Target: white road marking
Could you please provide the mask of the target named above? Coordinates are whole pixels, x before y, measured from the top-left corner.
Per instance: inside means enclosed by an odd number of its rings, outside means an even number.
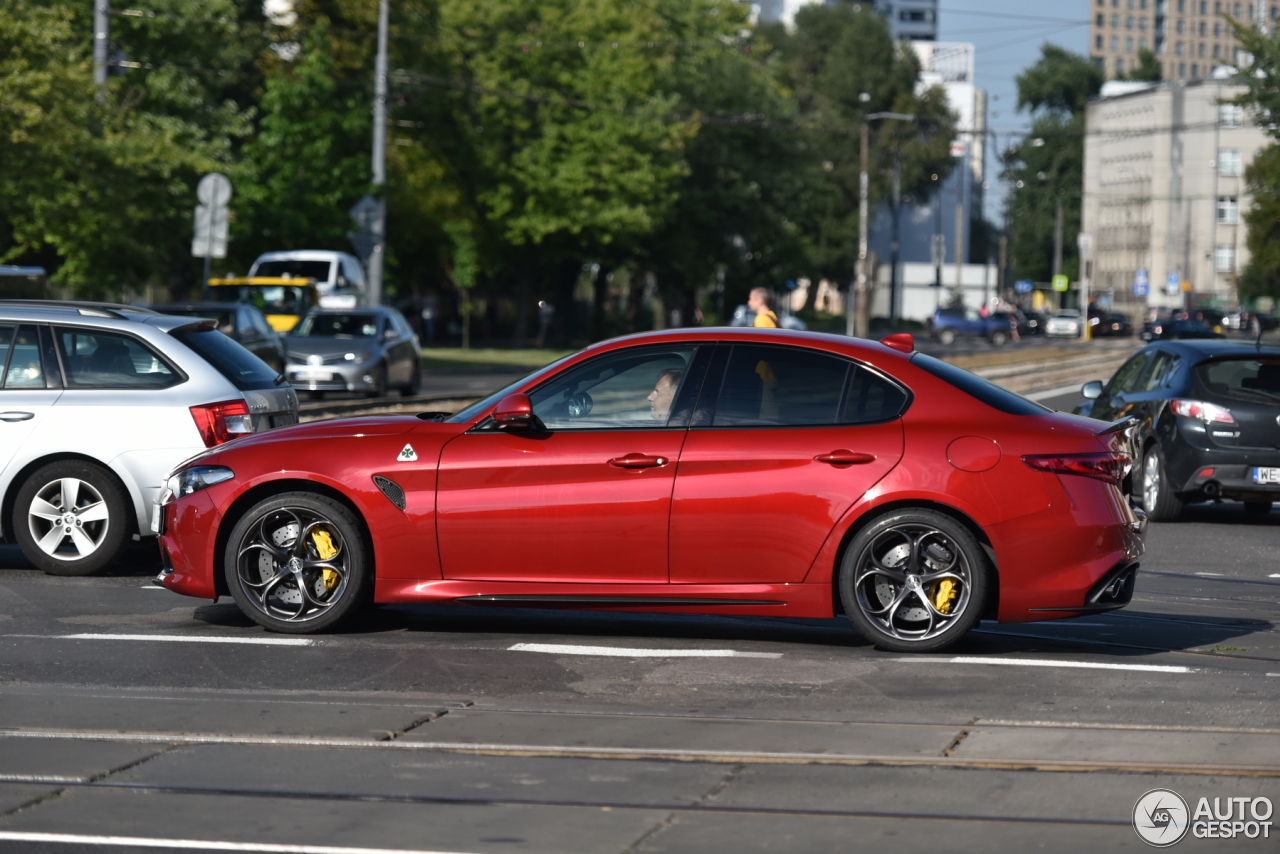
[[[0,841],[16,841],[149,848],[164,848],[256,852],[269,852],[273,854],[460,854],[455,852],[304,845],[173,839],[30,832],[0,831]]]
[[[210,637],[165,635],[82,633],[69,635],[53,636],[22,635],[26,637],[49,637],[53,639],[142,641],[171,642],[249,644],[285,646],[305,646],[316,645],[314,640],[305,638],[223,637]]]
[[[167,589],[154,584],[149,584],[144,585],[140,586],[139,589],[154,590],[167,590]]]
[[[1225,577],[1225,574],[1221,573],[1205,572],[1196,572],[1193,574],[1197,576],[1210,577]]]
[[[1274,573],[1267,576],[1270,578],[1280,578],[1280,573]]]
[[[1280,677],[1280,673],[1267,673],[1266,676],[1271,677]]]
[[[1019,666],[1076,668],[1081,669],[1102,669],[1153,672],[1182,673],[1194,672],[1191,668],[1180,666],[1124,664],[1037,659],[1002,658],[967,656],[958,656],[950,658],[931,658],[915,657],[891,659],[898,662],[914,662]]]
[[[642,658],[693,658],[697,657],[720,658],[735,657],[776,659],[782,657],[782,653],[746,652],[724,649],[711,649],[707,650],[683,649],[613,648],[614,647],[518,643],[508,648],[508,651],[520,651],[572,655]]]

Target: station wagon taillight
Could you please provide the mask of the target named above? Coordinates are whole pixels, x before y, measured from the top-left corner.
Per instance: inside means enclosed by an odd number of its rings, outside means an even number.
[[[1043,455],[1027,455],[1022,457],[1023,461],[1032,468],[1047,472],[1080,475],[1097,479],[1119,486],[1128,470],[1131,460],[1128,455],[1107,453],[1090,453],[1086,454]]]
[[[230,400],[221,402],[190,407],[190,411],[206,447],[214,447],[240,435],[253,433],[251,414],[247,404],[244,400]]]

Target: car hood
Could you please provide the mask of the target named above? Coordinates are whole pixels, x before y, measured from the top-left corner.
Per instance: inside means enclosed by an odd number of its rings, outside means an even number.
[[[224,447],[245,447],[267,443],[295,441],[301,439],[328,438],[357,438],[365,436],[392,435],[406,433],[425,423],[412,415],[354,417],[313,422],[283,427],[265,432],[245,436],[229,443]]]
[[[376,352],[382,348],[377,338],[298,337],[290,336],[285,339],[287,351],[301,355],[317,355],[326,356],[343,354],[349,352]]]

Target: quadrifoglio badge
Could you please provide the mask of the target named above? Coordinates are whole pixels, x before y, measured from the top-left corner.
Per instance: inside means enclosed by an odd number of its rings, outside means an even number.
[[[1272,823],[1273,805],[1268,797],[1229,797],[1199,798],[1193,811],[1179,794],[1169,789],[1154,789],[1144,794],[1135,804],[1132,819],[1135,830],[1143,841],[1155,847],[1169,847],[1183,839],[1188,832],[1197,839],[1233,839],[1241,837],[1252,839],[1269,839]]]

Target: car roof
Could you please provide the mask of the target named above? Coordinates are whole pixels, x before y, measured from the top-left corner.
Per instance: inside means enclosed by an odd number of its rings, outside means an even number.
[[[133,324],[147,325],[164,332],[169,332],[192,323],[192,318],[161,314],[150,308],[132,305],[92,301],[62,300],[30,300],[9,299],[0,301],[0,317],[11,320],[47,323],[68,323],[126,330]]]
[[[1165,340],[1151,343],[1147,346],[1157,346],[1193,357],[1197,356],[1207,358],[1234,356],[1263,355],[1270,357],[1280,357],[1280,345],[1265,345],[1259,348],[1252,341],[1223,339],[1197,339],[1195,340]]]
[[[350,254],[336,250],[324,250],[308,249],[306,250],[289,250],[265,252],[258,256],[255,263],[267,260],[332,260],[336,257]]]
[[[719,327],[684,327],[667,330],[637,333],[594,343],[585,348],[584,353],[592,353],[624,347],[647,344],[728,342],[809,346],[854,358],[865,358],[870,355],[907,360],[918,351],[906,353],[882,344],[878,341],[847,336],[835,333],[768,328],[723,326]]]

